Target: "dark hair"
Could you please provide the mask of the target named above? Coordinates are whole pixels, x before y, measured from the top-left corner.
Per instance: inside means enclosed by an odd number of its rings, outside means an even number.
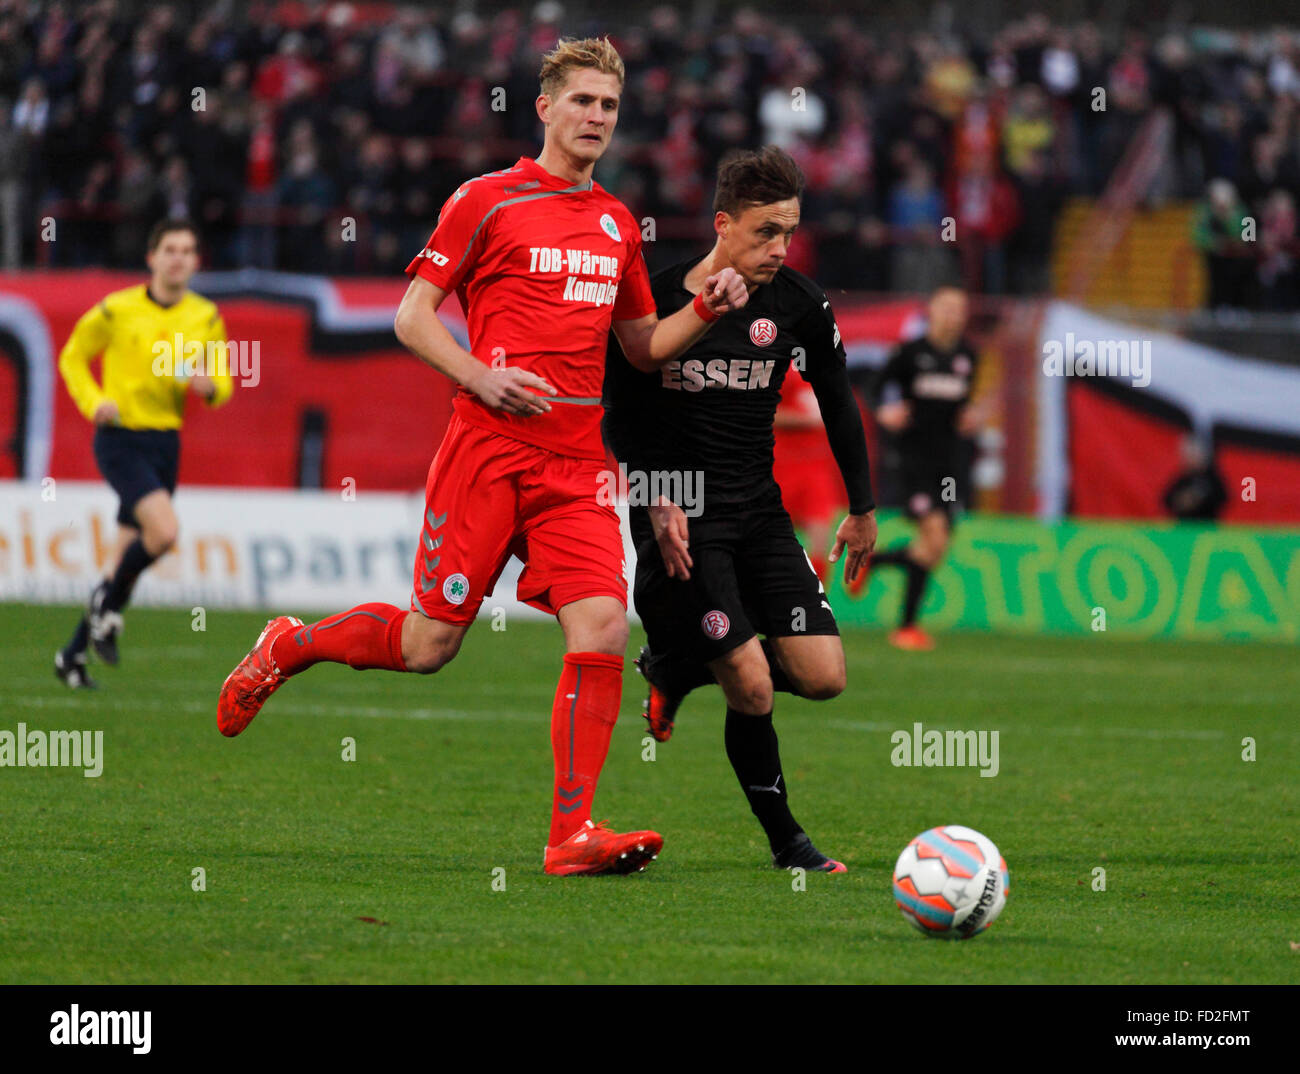
[[[789,154],[777,146],[767,145],[756,151],[737,152],[724,157],[719,166],[714,202],[714,212],[723,211],[734,217],[748,206],[769,204],[778,201],[801,197],[805,180],[800,168]]]
[[[184,218],[163,219],[152,227],[147,240],[147,250],[151,253],[155,251],[165,235],[180,231],[187,231],[192,234],[197,245],[200,240],[199,228],[191,220]]]

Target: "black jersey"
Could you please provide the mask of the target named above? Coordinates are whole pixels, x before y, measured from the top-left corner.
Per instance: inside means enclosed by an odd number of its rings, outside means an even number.
[[[817,284],[798,272],[783,266],[770,282],[753,290],[744,308],[726,314],[682,356],[650,374],[632,368],[611,333],[604,385],[605,435],[617,459],[632,470],[703,473],[703,501],[710,507],[754,503],[779,492],[773,476],[774,418],[787,370],[795,361],[816,393],[834,452],[847,481],[851,509],[861,513],[872,506],[865,445],[858,410],[848,381],[845,350],[827,296]],[[659,317],[670,316],[692,301],[695,295],[684,287],[684,276],[703,258],[695,257],[656,274],[651,281]]]
[[[873,404],[877,406],[885,399],[887,386],[896,385],[901,399],[910,403],[911,421],[898,437],[904,453],[946,453],[954,448],[959,438],[956,428],[957,413],[970,400],[976,362],[976,350],[963,337],[952,350],[942,350],[924,336],[899,345],[875,379],[871,393]]]

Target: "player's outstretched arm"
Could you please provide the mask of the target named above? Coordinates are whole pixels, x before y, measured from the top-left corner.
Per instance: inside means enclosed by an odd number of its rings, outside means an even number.
[[[421,360],[477,396],[488,406],[521,416],[548,412],[552,407],[536,393],[556,394],[556,389],[539,376],[518,368],[492,368],[461,347],[441,320],[437,312],[448,293],[417,275],[410,283],[397,312],[394,328],[398,340]]]
[[[704,288],[691,304],[662,320],[652,313],[639,319],[614,321],[613,329],[631,365],[642,372],[652,372],[679,356],[701,337],[712,323],[726,313],[743,307],[748,302],[748,290],[742,277],[729,267],[706,279]]]

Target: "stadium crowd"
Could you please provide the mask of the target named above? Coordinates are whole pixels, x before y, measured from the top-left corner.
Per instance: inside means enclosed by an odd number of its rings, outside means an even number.
[[[598,20],[551,0],[491,16],[404,6],[376,19],[376,4],[216,2],[180,11],[178,5],[0,0],[0,264],[137,266],[149,224],[164,214],[190,214],[204,226],[208,264],[353,273],[397,272],[425,241],[442,201],[461,180],[537,151],[538,125],[533,108],[540,54],[564,33],[609,32],[626,60],[628,79],[616,137],[597,179],[655,226],[658,246],[697,246],[718,160],[730,149],[772,142],[790,149],[806,172],[805,235],[791,259],[828,287],[921,292],[945,277],[987,293],[1046,291],[1054,221],[1067,196],[1100,194],[1153,109],[1169,110],[1173,144],[1154,196],[1205,199],[1194,237],[1209,264],[1213,304],[1295,309],[1300,149],[1300,32],[1138,31],[1029,15],[986,35],[958,27],[876,32],[861,17],[787,21],[742,8],[701,26],[670,5]],[[1251,214],[1259,236],[1247,244],[1234,229]],[[55,221],[57,242],[42,241],[45,218]]]

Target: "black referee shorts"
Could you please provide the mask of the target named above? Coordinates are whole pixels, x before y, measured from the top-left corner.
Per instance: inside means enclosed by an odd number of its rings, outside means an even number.
[[[120,524],[135,527],[140,526],[135,517],[135,505],[145,496],[159,489],[173,493],[176,487],[179,461],[179,434],[177,430],[134,430],[111,426],[99,426],[94,434],[93,451],[100,472],[119,497],[120,503],[117,519]]]
[[[839,631],[825,593],[778,497],[756,506],[721,511],[688,520],[690,554],[694,563],[689,580],[669,578],[645,508],[633,508],[630,514],[632,535],[638,557],[633,593],[634,605],[647,633],[649,646],[657,660],[707,662],[726,654],[756,636],[838,635]]]

